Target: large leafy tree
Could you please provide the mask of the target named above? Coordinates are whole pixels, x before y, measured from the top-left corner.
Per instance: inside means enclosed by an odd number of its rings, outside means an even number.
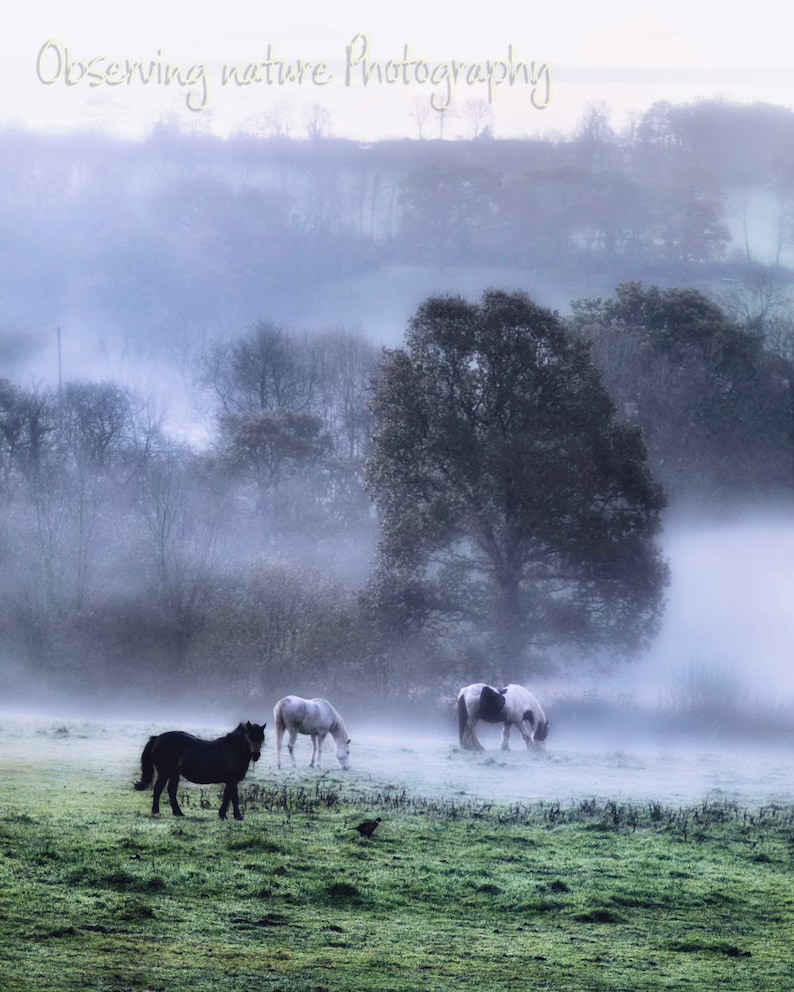
[[[620,420],[583,341],[570,335],[557,314],[535,305],[525,294],[490,290],[475,304],[458,297],[429,298],[411,319],[405,347],[387,352],[372,401],[376,425],[373,454],[368,464],[368,486],[380,512],[382,530],[376,588],[382,608],[407,621],[449,620],[484,640],[493,654],[493,675],[507,675],[529,665],[533,648],[566,644],[627,654],[641,646],[657,628],[668,571],[655,542],[666,498],[649,473],[640,431]]]
[[[646,287],[636,281],[619,285],[613,298],[575,301],[570,328],[591,342],[593,360],[600,369],[611,394],[628,417],[643,429],[653,470],[674,500],[749,497],[789,491],[794,477],[792,403],[792,362],[765,349],[761,335],[729,318],[718,305],[694,289]]]

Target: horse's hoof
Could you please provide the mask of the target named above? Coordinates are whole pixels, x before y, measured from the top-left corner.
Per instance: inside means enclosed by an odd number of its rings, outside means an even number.
[[[242,821],[243,819],[243,815],[241,814],[234,814],[234,819],[238,821]]]

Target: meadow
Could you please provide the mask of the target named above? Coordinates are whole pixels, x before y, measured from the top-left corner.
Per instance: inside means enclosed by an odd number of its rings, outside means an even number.
[[[395,751],[377,743],[361,751],[352,772],[310,770],[275,773],[268,753],[242,786],[244,822],[218,820],[219,788],[183,785],[179,793],[186,817],[150,816],[151,794],[131,790],[148,727],[0,718],[0,989],[18,992],[260,990],[358,992],[470,989],[597,990],[790,990],[794,985],[790,938],[794,926],[794,803],[787,800],[782,764],[773,798],[715,789],[675,801],[661,785],[657,797],[615,787],[611,798],[586,767],[593,789],[531,795],[526,783],[574,765],[573,751],[535,763],[526,753],[467,755],[447,741],[433,752],[447,763],[435,785],[424,775],[418,750]],[[516,780],[523,774],[523,796],[485,789],[485,782]],[[370,839],[359,837],[354,825],[377,814],[383,821]],[[643,758],[624,753],[610,767],[635,767]],[[420,769],[407,773],[414,757]]]

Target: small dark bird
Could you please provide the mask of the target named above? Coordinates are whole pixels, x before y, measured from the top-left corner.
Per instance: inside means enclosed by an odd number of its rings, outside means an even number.
[[[381,821],[380,817],[375,818],[377,819],[364,821],[352,829],[357,830],[362,837],[370,837],[373,833]]]

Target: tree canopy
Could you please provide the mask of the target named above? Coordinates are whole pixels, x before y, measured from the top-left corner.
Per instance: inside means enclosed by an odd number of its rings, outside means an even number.
[[[469,626],[494,653],[494,675],[506,675],[531,662],[531,650],[562,644],[627,653],[641,646],[657,627],[668,571],[655,542],[666,497],[650,475],[641,433],[620,418],[589,357],[589,345],[569,333],[557,314],[534,304],[525,294],[489,290],[477,304],[458,297],[429,298],[411,319],[405,347],[387,352],[371,404],[377,427],[366,479],[382,520],[377,586],[382,604],[421,624],[435,618]]]
[[[592,343],[592,355],[614,400],[627,416],[644,430],[653,471],[673,497],[704,498],[756,495],[789,492],[794,474],[792,459],[792,366],[788,360],[765,349],[761,335],[732,321],[718,305],[694,289],[646,287],[637,281],[618,285],[613,298],[575,301],[569,326]]]

